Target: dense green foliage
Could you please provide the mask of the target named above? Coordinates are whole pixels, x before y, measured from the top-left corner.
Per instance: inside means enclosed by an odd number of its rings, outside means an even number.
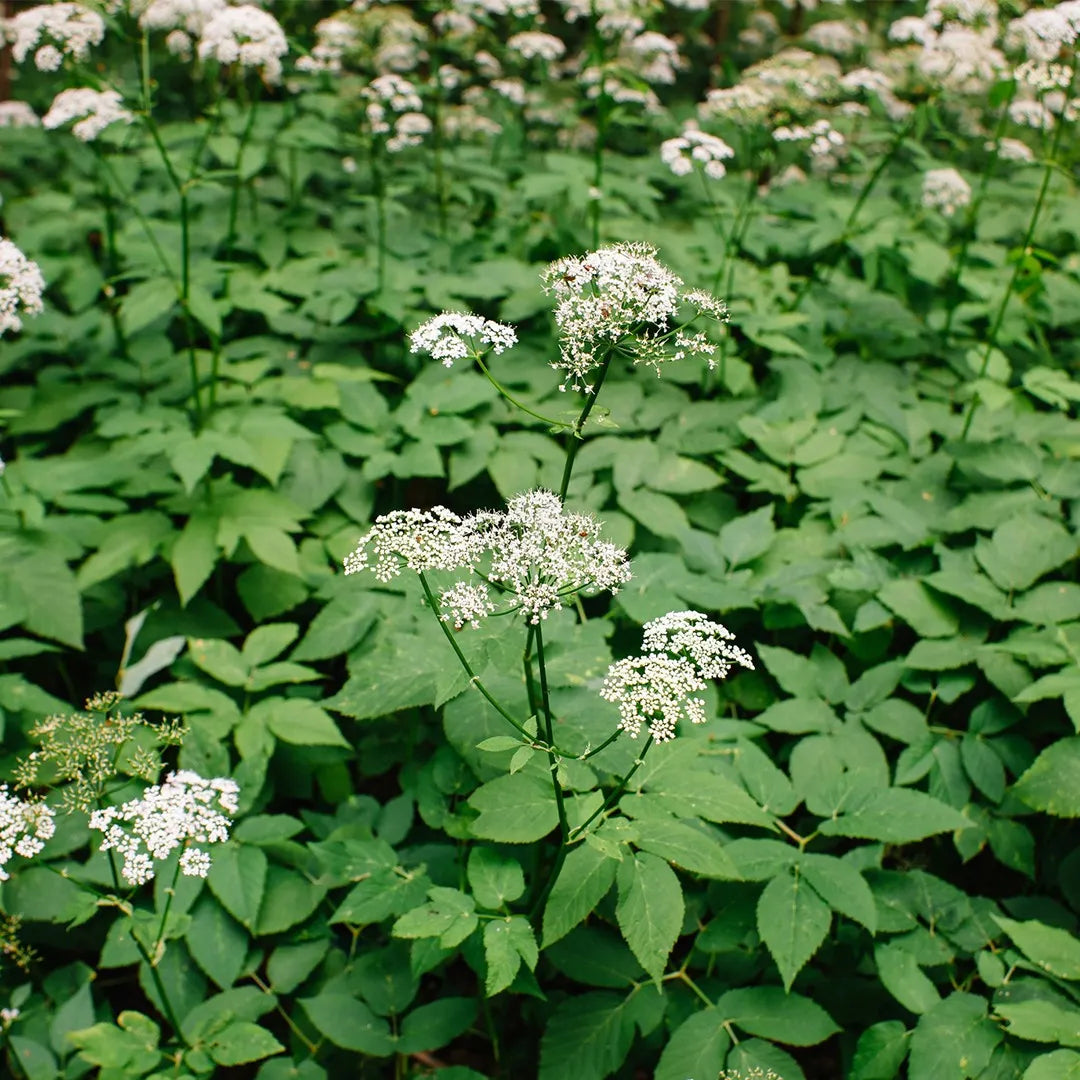
[[[675,176],[656,153],[705,90],[707,60],[753,21],[751,4],[724,11],[649,10],[695,61],[655,113],[576,95],[601,140],[594,155],[496,95],[486,99],[503,130],[471,141],[439,127],[450,106],[426,84],[435,138],[394,155],[365,126],[362,75],[293,74],[287,87],[171,56],[122,12],[84,69],[17,70],[13,93],[41,111],[82,70],[120,90],[136,118],[83,145],[64,131],[0,127],[0,231],[43,269],[46,310],[0,341],[1,776],[12,782],[40,721],[114,685],[133,710],[183,718],[189,731],[167,765],[238,782],[240,812],[205,881],[161,867],[153,884],[123,889],[83,814],[63,815],[40,857],[11,860],[1,911],[21,919],[3,974],[5,1068],[21,1079],[258,1076],[260,1080],[440,1076],[714,1080],[721,1070],[772,1069],[785,1080],[1059,1080],[1080,1075],[1080,584],[1076,580],[1080,495],[1080,212],[1071,121],[1026,135],[1038,160],[1020,165],[996,153],[1016,81],[1006,74],[952,113],[948,90],[920,87],[899,119],[877,104],[846,118],[847,153],[836,172],[778,185],[786,144],[765,150],[753,127],[715,126],[737,150],[723,181]],[[339,569],[377,515],[409,507],[493,508],[537,486],[557,492],[576,439],[567,507],[592,512],[633,561],[628,586],[555,612],[542,623],[548,738],[516,732],[472,685],[445,637],[451,636],[486,689],[522,719],[538,715],[529,630],[511,616],[454,632],[431,614],[414,574],[383,582]],[[617,241],[648,241],[690,287],[712,288],[731,308],[712,372],[689,358],[654,371],[615,357],[581,431],[571,429],[587,396],[558,389],[558,337],[540,275],[549,261]],[[637,650],[641,623],[689,607],[723,620],[757,664],[706,691],[709,720],[658,746],[614,738],[619,710],[596,693],[611,662]],[[517,324],[519,345],[485,360],[495,381],[551,426],[516,408],[467,360],[448,368],[408,350],[408,332],[443,308]],[[919,204],[922,173],[948,165],[982,178],[971,209],[948,217]],[[315,5],[278,3],[290,40],[311,48]],[[104,801],[131,800],[144,786],[125,751]],[[603,54],[604,41],[552,10],[548,30]],[[729,83],[754,56],[725,48],[715,78]],[[572,137],[574,81],[548,86]],[[435,38],[429,61],[469,62],[461,46]],[[531,20],[489,19],[489,48]],[[822,14],[796,8],[784,29],[795,34]],[[411,11],[429,27],[435,3]]]

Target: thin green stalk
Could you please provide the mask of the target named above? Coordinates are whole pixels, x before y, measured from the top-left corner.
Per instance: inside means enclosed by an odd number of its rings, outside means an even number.
[[[751,176],[750,183],[725,247],[724,257],[712,290],[715,295],[719,284],[719,275],[726,265],[727,274],[722,299],[728,303],[734,290],[737,265],[737,253],[740,249],[753,214],[753,207],[758,187],[755,176]],[[731,338],[729,329],[723,334],[720,344],[720,354],[718,362],[718,380],[722,386],[726,378],[726,360]],[[708,388],[707,379],[704,388]]]
[[[560,501],[565,502],[575,459],[583,439],[581,433],[595,403],[609,370],[614,351],[614,349],[609,349],[605,356],[595,383],[587,398],[581,413],[569,431],[564,469],[559,491]]]
[[[1066,125],[1062,116],[1058,121],[1039,191],[1022,244],[1006,289],[994,317],[986,343],[977,378],[981,379],[985,376],[1007,308],[1024,264],[1024,258],[1030,247],[1054,171],[1054,164],[1060,144],[1061,136]],[[967,407],[960,435],[960,442],[966,441],[980,400],[977,388],[973,393]]]
[[[596,748],[590,749],[580,756],[579,760],[583,761],[601,752],[618,739],[622,732],[622,728],[616,728],[614,732],[598,746]]]
[[[419,571],[418,576],[428,604],[440,627],[455,653],[463,669],[469,677],[470,681],[495,710],[533,745],[536,740],[521,723],[509,713],[501,703],[489,692],[473,669],[457,642],[451,629],[438,615],[438,602],[429,585],[423,571]]]
[[[958,291],[979,212],[988,187],[989,181],[998,163],[1001,143],[1007,121],[1009,105],[1014,97],[1016,85],[1014,81],[1007,100],[1002,104],[1001,111],[994,133],[993,148],[989,162],[981,171],[975,194],[969,207],[960,249],[956,261],[945,290],[945,295],[949,305],[942,333],[942,349],[948,349],[954,316],[959,303],[954,298],[954,294]]]
[[[589,213],[593,251],[600,246],[601,194],[603,189],[604,169],[604,153],[610,114],[611,99],[607,92],[604,65],[605,43],[598,26],[599,16],[597,0],[590,0],[590,64],[599,71],[599,91],[596,103],[596,135],[593,147],[593,190],[590,194]]]
[[[653,737],[650,733],[643,746],[641,754],[636,758],[633,764],[601,806],[595,811],[580,825],[573,828],[568,841],[572,843],[582,835],[587,828],[596,818],[605,813],[620,799],[630,780],[643,763],[646,755],[653,743]]]
[[[377,269],[377,292],[381,292],[385,282],[386,248],[386,228],[385,183],[379,158],[379,144],[373,139],[371,150],[371,166],[376,205],[376,247]]]
[[[534,636],[541,697],[541,716],[543,720],[550,768],[555,796],[561,841],[564,849],[569,835],[569,826],[567,820],[563,793],[557,776],[558,758],[554,748],[555,742],[543,640],[542,624],[536,623]]]
[[[227,254],[236,240],[240,193],[243,186],[242,175],[243,161],[246,149],[252,135],[256,113],[257,100],[251,100],[246,121],[238,145],[233,188],[231,194],[227,229],[224,249]]]
[[[167,896],[155,940],[154,955],[157,956],[163,947],[167,920],[175,895],[180,873],[180,864],[178,859],[171,885],[167,891]]]
[[[474,357],[479,367],[488,380],[501,396],[516,408],[528,415],[552,427],[566,427],[570,426],[567,422],[552,419],[536,412],[525,405],[505,388],[492,374],[479,354]]]
[[[920,114],[917,107],[909,116],[902,128],[896,134],[888,150],[879,160],[856,200],[846,220],[840,236],[836,243],[835,254],[827,263],[820,283],[825,284],[829,281],[848,242],[853,238],[856,222],[860,212],[890,163],[892,162],[913,129]],[[787,310],[796,311],[812,285],[817,281],[813,269],[802,282]]]

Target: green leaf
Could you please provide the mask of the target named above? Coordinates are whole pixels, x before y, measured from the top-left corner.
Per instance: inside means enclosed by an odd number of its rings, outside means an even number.
[[[1058,740],[1045,749],[1012,788],[1013,794],[1030,807],[1058,817],[1080,817],[1080,737],[1075,736]]]
[[[1068,980],[1080,980],[1080,940],[1065,930],[1034,920],[1021,922],[995,915],[993,919],[1008,935],[1029,960],[1051,975]]]
[[[255,847],[231,843],[216,847],[207,880],[210,890],[228,912],[249,930],[253,930],[261,907],[266,886],[268,860],[264,852]]]
[[[769,504],[752,512],[736,518],[722,527],[719,534],[719,549],[731,567],[735,567],[751,562],[766,553],[772,545],[776,535],[776,531],[772,520],[773,506]]]
[[[878,599],[887,607],[906,622],[921,636],[927,638],[949,637],[957,632],[959,624],[956,616],[950,608],[919,581],[908,578],[901,578],[889,582],[878,591]]]
[[[353,745],[346,740],[329,714],[313,701],[306,698],[270,697],[256,703],[249,712],[249,717],[264,725],[277,739],[295,745],[311,745],[349,747]]]
[[[675,874],[663,859],[648,853],[640,852],[620,863],[617,873],[618,895],[616,918],[621,932],[629,947],[648,974],[657,980],[662,973],[682,927],[684,908],[682,889]]]
[[[876,907],[872,893],[864,877],[853,865],[837,857],[817,854],[803,854],[799,860],[799,869],[818,894],[837,912],[855,920],[874,933],[877,925]]]
[[[531,843],[544,837],[558,825],[558,816],[553,789],[550,782],[522,773],[500,777],[481,786],[469,797],[469,803],[480,812],[479,817],[469,825],[473,835],[479,838],[508,843]]]
[[[127,1069],[130,1075],[141,1076],[156,1066],[163,1056],[157,1049],[160,1037],[160,1028],[149,1018],[132,1010],[119,1013],[116,1024],[98,1023],[87,1029],[69,1032],[67,1037],[76,1047],[86,1061],[104,1068]]]
[[[832,731],[838,729],[840,724],[835,712],[823,701],[817,698],[792,698],[774,703],[754,718],[755,722],[772,730],[788,734],[801,734]]]
[[[530,971],[534,969],[539,955],[532,928],[523,916],[513,916],[506,919],[492,920],[485,925],[483,937],[486,964],[485,993],[487,997],[492,997],[508,987],[516,975],[523,960]]]
[[[259,910],[257,933],[263,935],[280,933],[305,920],[313,913],[326,894],[326,887],[311,881],[290,869],[272,863],[267,874],[265,895]]]
[[[825,1010],[811,999],[769,985],[729,991],[717,1001],[716,1008],[726,1021],[734,1024],[750,1034],[796,1046],[811,1046],[822,1042],[840,1030]]]
[[[619,507],[657,536],[677,539],[690,531],[690,525],[682,506],[669,496],[641,488],[634,490],[620,493],[617,500]]]
[[[477,926],[479,921],[475,911],[475,902],[472,897],[455,889],[437,886],[428,890],[429,903],[405,913],[395,921],[392,932],[395,937],[406,938],[424,938],[437,937],[443,948],[454,948],[467,938]]]
[[[210,896],[202,895],[192,912],[191,922],[186,935],[186,941],[192,957],[202,970],[208,975],[224,990],[232,986],[242,969],[247,952],[249,939],[243,928],[227,914],[221,905]]]
[[[603,992],[592,992],[567,998],[559,1005],[549,1019],[541,1042],[538,1080],[603,1080],[622,1066],[633,1040],[634,1026],[630,999],[625,995]]]
[[[975,552],[977,560],[996,585],[1008,592],[1019,592],[1030,587],[1043,575],[1075,557],[1078,543],[1059,522],[1031,513],[1011,517],[996,528],[989,540],[981,539],[976,544]]]
[[[281,654],[298,637],[299,627],[294,623],[273,623],[257,627],[247,637],[241,650],[241,656],[244,663],[249,669],[268,662]]]
[[[584,844],[570,851],[550,893],[544,910],[542,940],[544,949],[561,939],[588,916],[607,893],[615,879],[618,862],[588,844]]]
[[[654,1080],[685,1080],[698,1077],[713,1078],[719,1076],[732,1041],[723,1026],[724,1014],[715,1007],[703,1009],[692,1014],[673,1031],[662,1053],[654,1074]]]
[[[524,875],[519,862],[511,857],[503,855],[488,846],[477,846],[470,852],[467,867],[467,876],[475,898],[481,906],[496,910],[501,909],[504,904],[519,899],[525,891]]]
[[[986,999],[971,994],[955,992],[921,1016],[912,1036],[908,1075],[924,1080],[973,1080],[987,1067],[994,1049],[1003,1039],[1002,1031],[988,1019]]]
[[[1051,625],[1072,621],[1080,618],[1080,584],[1064,581],[1050,581],[1038,585],[1014,599],[1014,611],[1017,618],[1036,625]]]
[[[699,817],[718,824],[738,823],[774,828],[773,818],[742,788],[732,780],[719,774],[699,772],[682,772],[680,784],[675,776],[665,773],[659,781],[646,783],[646,788],[660,799],[673,814],[686,817]]]
[[[1060,1049],[1040,1056],[1034,1059],[1023,1074],[1022,1080],[1080,1080],[1080,1054],[1066,1049]]]
[[[820,947],[828,933],[832,917],[830,908],[798,874],[785,871],[775,877],[767,884],[758,901],[757,912],[758,931],[779,969],[785,989],[789,990],[797,974]]]
[[[217,1065],[232,1066],[260,1060],[285,1050],[284,1046],[269,1032],[255,1023],[242,1021],[232,1023],[209,1038],[205,1045],[210,1056]]]
[[[216,540],[217,520],[208,514],[196,512],[190,518],[173,545],[170,559],[181,604],[185,606],[199,590],[212,573],[218,557],[218,545]]]
[[[324,993],[312,998],[298,999],[316,1029],[336,1046],[376,1057],[386,1057],[395,1052],[396,1046],[387,1021],[376,1016],[365,1004],[350,996],[338,993]]]
[[[682,868],[706,877],[729,879],[737,879],[739,875],[737,869],[720,844],[701,830],[673,819],[667,820],[659,818],[640,818],[635,822],[636,846]]]
[[[854,805],[839,817],[821,822],[819,829],[822,834],[854,837],[898,844],[911,843],[935,834],[970,827],[970,821],[954,808],[924,793],[903,788],[870,791],[854,801]]]
[[[876,1023],[863,1031],[858,1040],[847,1080],[894,1080],[909,1050],[909,1035],[902,1022],[893,1020]]]
[[[476,1016],[477,1004],[475,998],[447,997],[412,1010],[404,1019],[399,1040],[398,1053],[411,1054],[435,1050],[447,1045],[469,1028]]]
[[[936,1006],[941,998],[935,986],[923,972],[914,953],[905,946],[903,938],[875,945],[874,956],[881,982],[898,1002],[913,1013],[922,1014]]]
[[[1008,1024],[1008,1033],[1016,1037],[1037,1042],[1056,1043],[1075,1047],[1080,1045],[1080,1010],[1064,1007],[1056,1001],[1042,1000],[1027,1000],[1014,1002],[998,1001],[995,1005],[995,1010]]]

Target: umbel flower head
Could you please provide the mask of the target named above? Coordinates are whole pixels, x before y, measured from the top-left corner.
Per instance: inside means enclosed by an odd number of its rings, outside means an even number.
[[[521,611],[529,623],[537,624],[574,595],[616,590],[631,577],[626,551],[600,538],[600,525],[588,514],[566,513],[558,496],[546,490],[534,490],[511,498],[505,511],[484,511],[462,518],[447,509],[396,511],[380,517],[345,561],[345,574],[371,569],[380,581],[389,581],[405,567],[419,573],[434,570],[469,574],[440,594],[441,617],[459,629],[467,623],[475,627],[487,614]]]
[[[968,205],[971,200],[971,187],[954,168],[928,170],[924,175],[921,201],[923,206],[929,209],[937,209],[946,217],[951,217],[958,210]]]
[[[44,281],[39,266],[25,257],[16,245],[9,240],[0,237],[0,337],[8,330],[18,331],[22,328],[21,314],[36,315],[43,310],[42,296]]]
[[[558,298],[554,316],[560,331],[561,360],[551,366],[566,373],[561,391],[569,385],[575,390],[592,391],[588,376],[616,349],[657,369],[663,360],[671,357],[666,345],[680,328],[670,328],[681,303],[690,303],[699,313],[721,318],[727,314],[721,302],[697,290],[682,292],[683,281],[656,258],[657,249],[649,243],[619,243],[579,257],[569,257],[552,262],[543,275],[544,287]],[[683,340],[683,352],[694,351],[693,342],[688,350]]]
[[[735,638],[726,628],[696,611],[670,612],[643,627],[643,655],[620,660],[611,665],[600,690],[600,696],[618,705],[620,713],[619,727],[635,739],[644,724],[655,742],[669,741],[675,737],[677,723],[682,719],[697,724],[707,719],[703,700],[694,695],[705,689],[706,679],[725,679],[734,665],[753,670],[754,664],[748,653],[731,643]]]
[[[80,61],[87,58],[90,46],[99,44],[103,39],[106,25],[99,14],[80,4],[71,2],[39,4],[20,12],[8,21],[7,34],[12,43],[12,55],[16,63],[22,63],[29,52],[33,50],[34,63],[39,71],[57,71],[66,55]]]
[[[283,29],[273,16],[251,3],[225,8],[213,16],[203,27],[197,49],[199,59],[213,58],[223,65],[237,64],[258,69],[267,83],[279,83],[282,73],[281,58],[288,53],[288,43]]]
[[[41,120],[45,129],[55,129],[75,120],[72,131],[75,136],[85,142],[92,141],[111,124],[118,122],[131,123],[134,119],[132,114],[123,107],[121,95],[115,90],[98,91],[91,88],[73,88],[62,91],[55,97],[49,110]]]
[[[229,778],[204,779],[188,769],[168,774],[163,784],[147,788],[142,797],[123,804],[95,811],[90,817],[89,828],[103,833],[101,850],[115,850],[123,857],[122,876],[133,885],[143,884],[154,877],[154,863],[165,859],[177,848],[183,848],[179,861],[180,872],[188,876],[206,877],[211,865],[210,855],[197,845],[227,841],[232,816],[237,812],[238,785]]]
[[[516,330],[511,326],[470,314],[451,312],[445,312],[426,321],[410,335],[410,351],[414,353],[426,353],[449,369],[456,361],[472,356],[480,358],[486,350],[482,345],[499,355],[517,343]]]
[[[7,880],[10,876],[4,868],[15,854],[28,858],[37,854],[44,848],[44,842],[53,836],[55,831],[54,811],[43,803],[26,801],[9,794],[7,785],[0,786],[0,881]]]

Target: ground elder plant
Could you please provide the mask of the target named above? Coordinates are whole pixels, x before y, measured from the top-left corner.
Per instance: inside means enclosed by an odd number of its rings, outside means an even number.
[[[1080,317],[1076,0],[924,0],[887,4],[762,0],[453,0],[239,3],[232,0],[9,3],[0,30],[0,240],[0,1073],[22,1080],[232,1077],[602,1080],[1060,1080],[1080,1069],[1080,860],[1075,854],[1080,737],[1077,424]]]

